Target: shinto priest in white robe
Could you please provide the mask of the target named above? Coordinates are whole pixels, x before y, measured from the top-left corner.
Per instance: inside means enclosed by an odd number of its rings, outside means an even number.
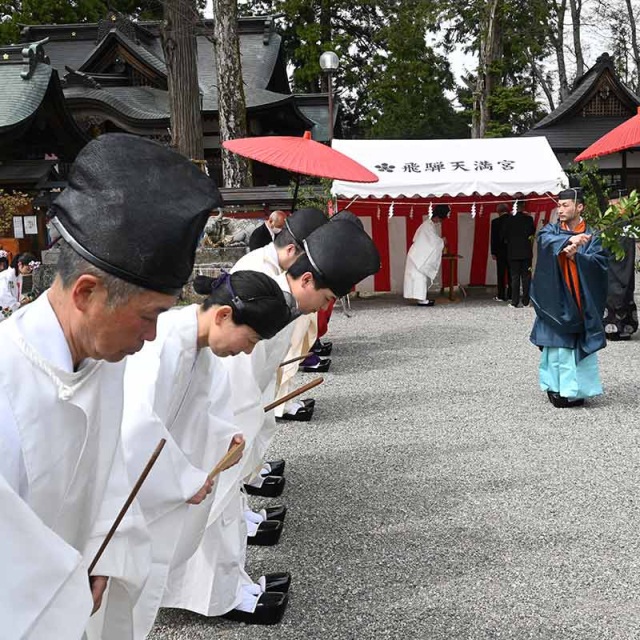
[[[437,275],[441,265],[444,242],[438,234],[434,223],[428,219],[417,229],[413,239],[413,243],[408,252],[405,267],[403,297],[409,299],[426,300],[428,288]]]
[[[0,325],[0,350],[4,364],[0,369],[0,499],[3,511],[2,532],[3,577],[0,581],[0,638],[71,640],[82,637],[93,604],[86,571],[130,491],[120,440],[123,363],[113,364],[86,359],[74,372],[71,354],[62,330],[46,293]],[[110,609],[104,616],[104,638],[131,638],[131,611],[148,571],[149,545],[143,518],[133,505],[92,574],[109,576]]]

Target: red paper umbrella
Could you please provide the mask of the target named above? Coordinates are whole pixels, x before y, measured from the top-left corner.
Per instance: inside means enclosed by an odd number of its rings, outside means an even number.
[[[600,138],[574,159],[577,162],[615,153],[634,147],[640,146],[640,106],[637,114]]]
[[[325,145],[312,140],[309,132],[305,132],[304,137],[276,136],[242,138],[223,142],[223,147],[239,155],[276,167],[300,174],[353,182],[372,183],[380,180],[375,174],[347,156]]]

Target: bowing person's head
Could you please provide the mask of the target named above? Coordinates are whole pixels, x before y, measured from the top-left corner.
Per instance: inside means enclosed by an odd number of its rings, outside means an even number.
[[[276,237],[274,242],[278,255],[279,266],[284,270],[287,270],[303,252],[303,242],[311,233],[321,226],[327,223],[328,219],[323,212],[318,209],[312,208],[304,208],[296,211],[284,221],[284,226],[282,230]]]
[[[52,221],[64,240],[55,281],[49,294],[49,299],[59,320],[72,353],[74,366],[87,357],[115,362],[141,349],[144,342],[155,338],[157,317],[163,311],[171,307],[192,272],[197,241],[211,210],[222,203],[214,182],[180,154],[151,141],[124,134],[108,134],[91,141],[79,154],[71,170],[68,186],[52,205]]]
[[[364,229],[350,220],[344,219],[334,221],[315,230],[303,243],[305,251],[288,270],[287,279],[300,312],[311,313],[327,307],[333,299],[347,295],[353,286],[368,276],[376,273],[380,268],[380,257],[375,245]]]
[[[219,357],[233,356],[242,353],[250,354],[259,341],[273,337],[292,320],[290,305],[280,287],[273,278],[261,273],[252,271],[238,271],[231,274],[224,272],[217,280],[202,275],[196,277],[193,285],[196,292],[207,297],[200,307],[198,315],[198,348],[208,347]]]

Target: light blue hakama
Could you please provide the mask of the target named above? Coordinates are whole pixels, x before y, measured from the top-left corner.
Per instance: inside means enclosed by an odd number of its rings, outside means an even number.
[[[603,390],[599,372],[597,353],[591,354],[576,363],[575,350],[567,348],[545,347],[542,352],[539,369],[539,376],[540,386],[543,391],[550,391],[558,393],[563,397],[573,400],[587,398],[602,394]]]

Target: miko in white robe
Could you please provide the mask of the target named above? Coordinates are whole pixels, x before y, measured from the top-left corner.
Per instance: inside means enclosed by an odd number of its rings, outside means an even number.
[[[200,543],[210,513],[215,491],[199,505],[186,503],[205,485],[208,474],[225,454],[233,436],[238,433],[229,404],[230,391],[226,370],[219,359],[208,348],[198,349],[198,304],[164,313],[159,319],[157,339],[127,361],[125,380],[125,408],[123,420],[123,437],[129,473],[136,476],[145,465],[148,449],[161,438],[168,439],[163,453],[138,496],[152,537],[152,571],[134,611],[136,638],[144,638],[151,630],[161,602],[170,570],[181,566],[194,552]],[[234,591],[230,596],[229,608],[234,608],[236,599]]]
[[[426,302],[428,289],[437,275],[441,265],[444,242],[438,234],[434,223],[428,219],[420,225],[413,238],[413,243],[408,252],[405,267],[403,296],[407,299],[415,299],[421,302]]]
[[[130,486],[124,465],[119,431],[123,366],[87,359],[74,372],[70,349],[46,293],[0,325],[0,351],[4,357],[0,374],[0,499],[4,509],[1,552],[4,579],[0,581],[1,638],[74,639],[82,636],[93,606],[87,573],[88,566],[129,493]],[[135,509],[129,513],[92,574],[110,576],[114,605],[129,612],[146,575],[149,549],[144,522]],[[128,622],[121,620],[115,637],[127,639]]]
[[[212,494],[200,504],[186,504],[206,482],[208,474],[226,453],[230,439],[243,429],[243,421],[233,415],[228,375],[222,360],[200,341],[207,320],[217,310],[194,305],[166,313],[159,319],[157,339],[128,361],[125,379],[125,410],[123,429],[127,459],[131,474],[144,466],[144,452],[152,442],[166,437],[168,453],[149,477],[139,496],[151,532],[153,552],[153,570],[134,613],[136,621],[136,638],[144,638],[151,628],[160,605],[181,607],[180,596],[188,583],[209,602],[211,580],[200,575],[211,566],[227,568],[215,574],[221,599],[209,615],[220,615],[238,606],[246,595],[242,588],[243,556],[238,567],[233,566],[241,542],[246,536],[242,514],[235,511],[242,506],[226,488],[225,477],[232,469],[225,471],[217,480]],[[289,310],[276,284],[270,284],[271,292],[276,292],[280,303],[278,329],[289,317]],[[209,549],[202,565],[191,557],[203,547]],[[263,275],[253,274],[259,282],[253,289],[260,291],[260,282],[271,282]],[[235,546],[231,553],[226,553],[222,540],[232,541]],[[211,526],[207,530],[207,539],[202,539],[208,522],[213,522],[217,533],[213,535]],[[250,351],[254,343],[243,343],[235,348]],[[222,347],[220,353],[223,357],[234,352]],[[255,608],[257,597],[250,597],[250,601]],[[208,545],[210,538],[216,538],[216,544]],[[220,335],[230,330],[227,324]]]

